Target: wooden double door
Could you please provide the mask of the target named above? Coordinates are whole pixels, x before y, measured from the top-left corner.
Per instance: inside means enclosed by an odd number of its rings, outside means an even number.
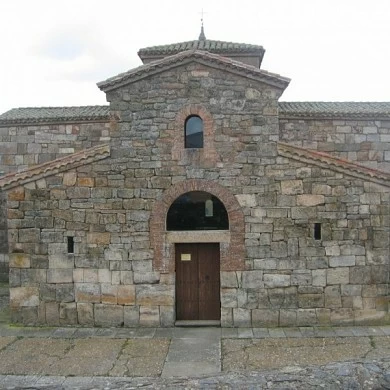
[[[184,243],[175,245],[176,269],[176,320],[220,320],[220,251],[218,243],[198,243],[192,244]]]

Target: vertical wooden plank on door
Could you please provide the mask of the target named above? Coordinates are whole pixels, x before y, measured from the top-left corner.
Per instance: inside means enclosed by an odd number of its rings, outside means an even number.
[[[175,251],[176,249],[176,320],[195,320],[199,319],[199,291],[198,287],[199,283],[198,276],[198,258],[197,253],[198,249],[196,245],[192,244],[176,244]],[[190,255],[190,260],[185,260],[189,257]],[[184,255],[183,260],[182,259],[182,255]]]
[[[198,244],[198,258],[199,280],[199,320],[220,320],[220,255],[219,244],[211,243],[206,243],[202,244]]]

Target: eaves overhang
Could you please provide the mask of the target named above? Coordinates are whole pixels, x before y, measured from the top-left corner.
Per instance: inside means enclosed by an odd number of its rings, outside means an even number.
[[[105,92],[107,92],[132,83],[153,75],[184,65],[195,62],[214,68],[232,73],[273,86],[283,91],[288,85],[291,79],[239,62],[219,55],[198,50],[189,50],[146,64],[123,73],[119,74],[104,81],[97,83],[98,87]]]

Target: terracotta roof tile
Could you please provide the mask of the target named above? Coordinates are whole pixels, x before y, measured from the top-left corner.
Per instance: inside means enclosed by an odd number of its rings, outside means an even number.
[[[33,181],[44,177],[53,175],[59,172],[65,171],[78,166],[83,165],[106,158],[110,155],[110,149],[109,145],[100,145],[63,157],[56,159],[52,161],[37,165],[20,172],[16,172],[8,174],[0,178],[0,189],[7,189]]]
[[[109,105],[104,106],[85,106],[63,107],[36,107],[14,108],[0,115],[0,125],[19,124],[23,124],[27,123],[31,124],[38,123],[50,123],[82,121],[107,120],[109,119]]]
[[[163,45],[141,48],[138,53],[141,58],[150,55],[172,55],[183,51],[192,50],[203,50],[215,53],[243,53],[256,51],[263,54],[264,50],[263,46],[242,43],[238,43],[205,39],[207,40],[196,40]]]
[[[280,116],[291,117],[305,117],[328,118],[342,118],[346,117],[361,118],[370,118],[374,117],[378,119],[382,117],[386,118],[390,117],[390,102],[279,102],[279,110]]]
[[[338,158],[326,153],[307,149],[284,143],[278,141],[278,151],[280,155],[307,163],[309,163],[329,169],[341,172],[347,175],[357,177],[364,180],[370,181],[390,187],[390,173],[358,164],[349,160]]]

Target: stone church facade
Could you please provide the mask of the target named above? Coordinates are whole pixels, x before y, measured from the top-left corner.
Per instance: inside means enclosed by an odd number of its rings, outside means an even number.
[[[0,257],[4,269],[9,269],[11,311],[14,321],[29,324],[144,327],[166,327],[185,322],[237,327],[373,324],[389,322],[389,207],[390,165],[390,103],[352,103],[278,102],[290,79],[260,69],[264,49],[260,46],[206,40],[202,35],[198,41],[141,49],[139,53],[144,65],[97,84],[106,95],[109,106],[14,109],[0,116],[2,211]]]

